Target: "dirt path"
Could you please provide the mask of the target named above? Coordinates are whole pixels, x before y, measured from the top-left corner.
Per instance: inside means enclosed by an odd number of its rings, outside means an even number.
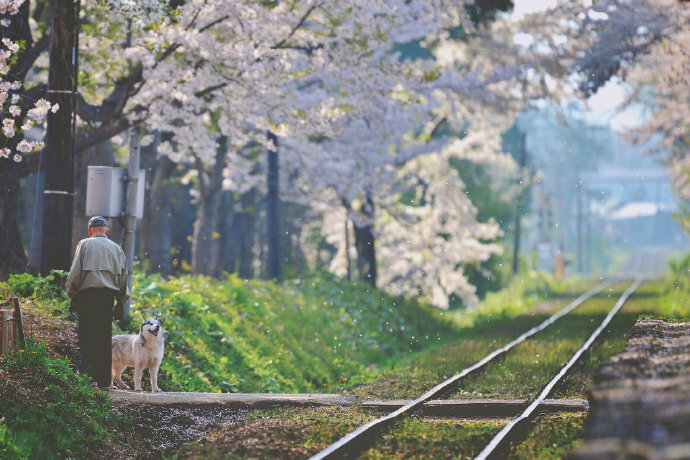
[[[690,369],[690,323],[673,323],[657,320],[639,320],[631,331],[625,350],[600,369],[596,377],[591,398],[591,411],[585,441],[575,458],[688,458],[690,454]]]
[[[61,312],[52,316],[46,316],[38,313],[35,305],[33,299],[22,299],[22,317],[24,329],[27,336],[33,336],[34,340],[38,342],[45,342],[50,352],[53,357],[67,359],[71,364],[76,364],[78,360],[78,342],[76,328],[76,322],[64,319]]]

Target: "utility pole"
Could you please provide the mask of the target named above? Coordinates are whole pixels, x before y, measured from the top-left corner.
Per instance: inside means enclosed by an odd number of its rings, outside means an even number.
[[[526,134],[522,132],[520,147],[521,148],[519,165],[520,167],[520,188],[518,193],[515,219],[514,240],[514,247],[512,265],[512,271],[514,275],[518,272],[521,231],[521,214],[524,203],[525,188],[523,173],[526,163]]]
[[[43,222],[41,272],[47,275],[51,269],[69,270],[71,263],[71,255],[74,180],[75,132],[75,111],[78,69],[77,64],[79,21],[79,0],[53,0],[53,15],[49,58],[48,95],[49,102],[59,104],[59,110],[55,113],[49,112],[47,118],[45,165],[44,215]]]
[[[584,195],[585,201],[584,205],[585,235],[585,272],[590,275],[591,271],[591,220],[590,197],[588,193]]]
[[[127,185],[125,220],[125,231],[123,241],[123,248],[127,259],[128,281],[128,287],[131,294],[132,290],[132,278],[135,248],[137,197],[137,193],[139,178],[140,152],[140,137],[139,128],[136,126],[130,130],[129,137],[129,150],[128,169],[126,181]],[[130,305],[129,299],[123,306],[123,309],[121,321],[126,321],[129,315]]]
[[[583,274],[583,246],[582,241],[583,227],[582,194],[582,188],[583,184],[578,174],[576,194],[576,235],[577,257],[577,269],[579,274]]]

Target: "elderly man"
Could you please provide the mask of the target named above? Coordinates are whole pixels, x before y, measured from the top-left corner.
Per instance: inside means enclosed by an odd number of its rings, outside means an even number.
[[[126,257],[122,248],[108,238],[108,222],[104,217],[96,216],[90,219],[88,226],[89,238],[83,239],[78,243],[72,265],[66,281],[67,294],[72,300],[70,309],[78,314],[78,334],[80,353],[79,367],[81,372],[90,375],[96,382],[99,387],[109,387],[111,383],[111,324],[115,299],[124,302],[129,298]]]

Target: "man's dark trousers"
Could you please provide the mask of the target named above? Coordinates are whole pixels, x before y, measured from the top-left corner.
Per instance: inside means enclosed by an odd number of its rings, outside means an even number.
[[[79,368],[82,373],[86,373],[94,379],[100,387],[106,387],[111,385],[111,363],[112,359],[111,342],[111,326],[115,291],[105,288],[94,288],[81,291],[73,298],[74,308],[79,314],[78,329],[78,334],[80,354]]]

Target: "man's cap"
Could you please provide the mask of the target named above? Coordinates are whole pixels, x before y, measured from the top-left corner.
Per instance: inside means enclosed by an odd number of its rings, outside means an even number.
[[[104,217],[98,216],[94,216],[89,220],[88,227],[89,229],[97,227],[108,227],[108,223],[106,219]]]

